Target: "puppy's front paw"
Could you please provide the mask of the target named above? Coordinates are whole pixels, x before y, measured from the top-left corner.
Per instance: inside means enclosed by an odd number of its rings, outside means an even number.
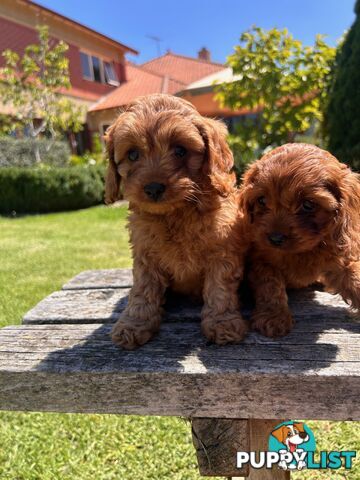
[[[291,331],[295,323],[288,307],[282,307],[284,308],[262,310],[256,309],[252,316],[252,328],[265,336],[273,338],[285,336]]]
[[[230,343],[236,344],[242,341],[248,330],[248,324],[242,317],[240,313],[229,313],[216,317],[211,316],[202,318],[201,327],[203,333],[207,339],[219,345],[224,345]]]
[[[115,324],[112,329],[111,334],[112,341],[116,344],[127,350],[133,350],[148,342],[150,339],[158,330],[150,321],[137,321],[134,319],[125,316],[120,318]]]

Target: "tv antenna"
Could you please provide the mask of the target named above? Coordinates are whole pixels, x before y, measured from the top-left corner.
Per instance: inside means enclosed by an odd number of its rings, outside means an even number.
[[[160,38],[156,36],[152,35],[146,35],[146,37],[152,40],[156,44],[157,52],[158,56],[161,56],[161,42],[164,41]]]

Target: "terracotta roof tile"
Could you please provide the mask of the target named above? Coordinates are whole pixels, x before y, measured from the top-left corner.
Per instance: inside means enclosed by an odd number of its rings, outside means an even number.
[[[189,84],[203,77],[224,69],[222,64],[214,63],[170,53],[169,53],[138,66],[128,62],[126,67],[127,81],[121,85],[114,91],[103,97],[88,110],[93,111],[116,108],[127,104],[135,98],[139,96],[154,93],[167,93],[174,94],[182,90]]]
[[[129,63],[127,63],[126,69],[127,81],[110,93],[103,97],[90,108],[89,111],[105,110],[106,109],[115,108],[126,105],[138,96],[156,93],[168,93],[173,94],[184,88],[185,84],[175,80],[166,75],[161,75],[147,71],[142,68]]]
[[[73,87],[69,89],[61,88],[60,87],[59,92],[64,95],[78,98],[83,100],[94,101],[98,100],[100,96],[100,95],[96,93],[90,92],[87,90],[79,88]]]
[[[169,52],[162,56],[154,59],[142,64],[142,68],[161,75],[167,75],[176,80],[186,84],[189,84],[203,77],[224,69],[224,65],[217,63],[209,62],[195,58],[187,57]]]

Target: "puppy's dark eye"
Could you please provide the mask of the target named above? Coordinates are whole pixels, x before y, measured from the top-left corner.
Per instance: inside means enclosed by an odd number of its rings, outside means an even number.
[[[305,212],[313,212],[315,210],[315,206],[314,202],[313,202],[309,200],[304,200],[301,206],[302,210]]]
[[[266,198],[263,196],[262,196],[258,198],[257,201],[260,206],[265,207],[266,205]]]
[[[292,435],[291,431],[290,430],[287,434],[288,437],[291,437]]]
[[[174,150],[175,156],[180,158],[184,157],[187,153],[187,151],[185,147],[178,145],[174,147]]]
[[[128,159],[132,162],[137,161],[139,157],[139,151],[136,149],[130,149],[127,154]]]

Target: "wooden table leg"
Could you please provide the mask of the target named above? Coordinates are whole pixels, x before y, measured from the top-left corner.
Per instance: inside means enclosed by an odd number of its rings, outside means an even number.
[[[244,479],[249,480],[290,480],[290,472],[281,470],[277,466],[272,469],[253,469],[247,465],[241,470],[236,467],[236,455],[238,451],[268,451],[268,441],[271,431],[283,420],[249,420],[227,419],[201,418],[194,418],[192,421],[192,432],[193,442],[196,450],[200,474],[203,476],[221,476],[236,480]]]
[[[218,476],[229,477],[248,474],[248,466],[241,470],[236,468],[236,457],[237,451],[249,451],[249,427],[248,420],[227,419],[205,418],[194,418],[192,421],[192,431],[193,443],[196,450],[200,474],[203,476]]]

